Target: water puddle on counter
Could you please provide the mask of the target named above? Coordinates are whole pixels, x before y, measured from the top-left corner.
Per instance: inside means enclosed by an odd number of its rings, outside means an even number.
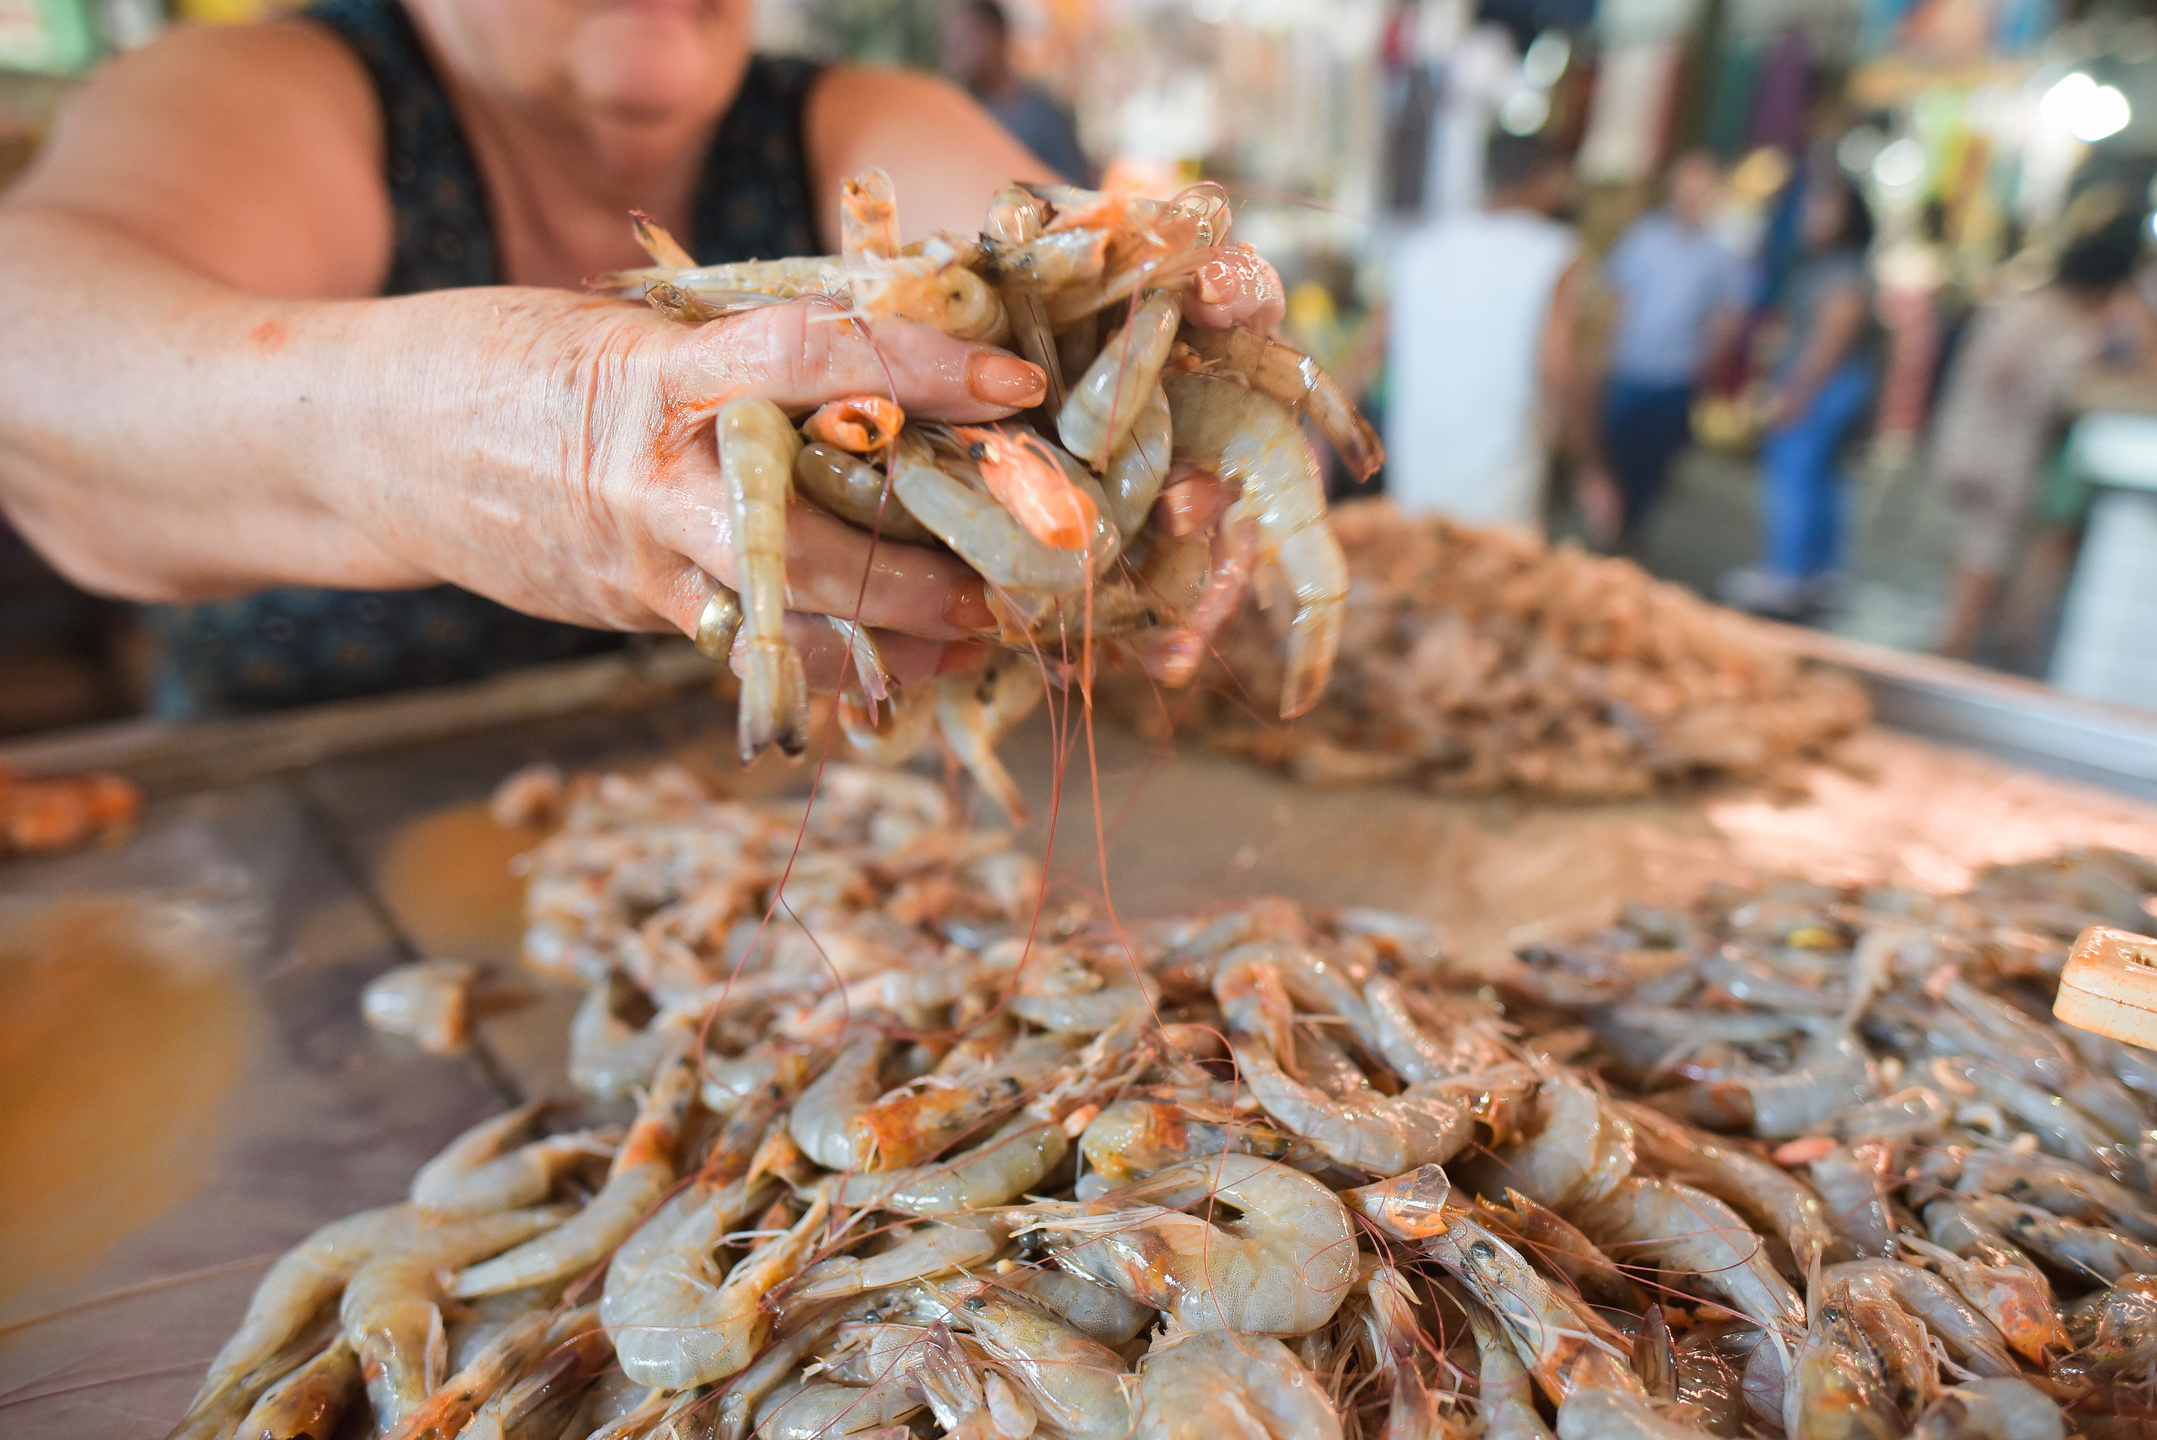
[[[195,1193],[215,1151],[227,1102],[246,1071],[258,1014],[236,971],[236,945],[220,908],[161,897],[99,897],[0,906],[0,1306],[57,1273],[79,1267]]]
[[[494,822],[483,803],[436,811],[407,823],[390,836],[374,868],[379,893],[405,933],[428,955],[483,963],[512,960],[518,952],[523,929],[524,881],[510,869],[513,859],[540,843],[541,832],[505,829]]]

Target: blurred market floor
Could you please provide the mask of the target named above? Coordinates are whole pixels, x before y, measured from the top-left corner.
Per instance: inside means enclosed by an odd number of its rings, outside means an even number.
[[[1937,632],[1952,558],[1952,520],[1922,465],[1907,465],[1891,471],[1860,461],[1851,470],[1852,541],[1847,590],[1841,605],[1811,622],[1833,632],[1905,650],[1928,650]],[[1630,553],[1652,572],[1713,598],[1717,580],[1730,569],[1754,563],[1759,555],[1759,480],[1754,460],[1720,451],[1694,450],[1681,460],[1669,492]],[[1987,653],[1976,657],[1988,664],[2004,664],[2007,656]]]

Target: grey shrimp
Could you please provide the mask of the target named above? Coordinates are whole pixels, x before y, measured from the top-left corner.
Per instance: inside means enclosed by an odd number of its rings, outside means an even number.
[[[785,569],[786,513],[800,436],[783,412],[767,400],[745,396],[729,402],[719,411],[717,426],[722,495],[730,513],[742,614],[742,688],[739,713],[739,743],[745,764],[774,742],[789,756],[801,755],[807,744],[807,688],[801,661],[784,632],[787,586]]]
[[[603,1188],[580,1212],[553,1233],[460,1272],[450,1289],[452,1295],[463,1299],[564,1279],[599,1263],[640,1224],[675,1178],[675,1144],[698,1083],[694,1060],[678,1055],[663,1064],[616,1157]]]
[[[1326,517],[1323,482],[1313,456],[1293,416],[1276,401],[1228,381],[1202,375],[1176,375],[1164,382],[1174,422],[1176,456],[1213,472],[1241,490],[1222,523],[1256,522],[1259,553],[1279,565],[1296,598],[1280,711],[1282,719],[1294,719],[1314,706],[1331,674],[1345,617],[1348,576],[1345,557]]]

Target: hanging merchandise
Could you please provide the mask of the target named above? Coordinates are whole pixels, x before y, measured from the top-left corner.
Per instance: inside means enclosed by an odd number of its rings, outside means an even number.
[[[87,68],[100,54],[96,25],[84,0],[0,0],[0,68],[51,74],[75,73]]]

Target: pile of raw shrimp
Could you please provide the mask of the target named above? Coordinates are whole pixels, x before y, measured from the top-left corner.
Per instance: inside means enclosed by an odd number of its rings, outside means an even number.
[[[1675,911],[1632,910],[1603,931],[1525,951],[1507,974],[1453,986],[1441,936],[1425,923],[1371,911],[1316,915],[1275,899],[1121,929],[1076,902],[1043,905],[1040,871],[1002,835],[955,825],[943,790],[913,774],[829,767],[811,804],[725,803],[678,770],[505,792],[514,819],[559,802],[567,817],[531,855],[529,959],[591,986],[571,1031],[570,1079],[590,1096],[627,1098],[627,1126],[570,1129],[561,1110],[528,1104],[474,1127],[419,1171],[409,1201],[328,1224],[274,1266],[177,1434],[285,1437],[365,1432],[406,1437],[965,1437],[969,1440],[1333,1440],[1337,1437],[1636,1440],[1784,1434],[1795,1440],[2054,1440],[2150,1434],[2157,1367],[2157,1215],[2148,1192],[2157,1059],[2050,1025],[2045,990],[2083,925],[2146,918],[2157,865],[2107,853],[1992,872],[1967,896],[1783,885]]]
[[[954,426],[910,420],[890,396],[851,396],[796,421],[764,399],[733,400],[716,417],[723,491],[740,544],[737,594],[719,586],[699,625],[698,646],[715,658],[733,657],[743,683],[738,732],[745,761],[772,744],[799,755],[809,728],[802,662],[785,635],[784,517],[790,494],[886,541],[948,548],[982,576],[1009,658],[986,671],[902,691],[891,684],[868,632],[837,619],[853,659],[840,695],[840,720],[858,755],[893,765],[920,751],[938,725],[952,752],[1013,815],[1022,810],[993,745],[1044,692],[1040,667],[1087,681],[1113,648],[1171,685],[1191,677],[1216,627],[1233,614],[1255,561],[1272,562],[1292,595],[1293,616],[1277,666],[1280,716],[1301,715],[1325,686],[1337,649],[1347,572],[1327,521],[1322,475],[1300,425],[1307,416],[1355,474],[1373,473],[1383,450],[1350,401],[1310,358],[1250,328],[1213,329],[1184,322],[1184,297],[1228,244],[1230,207],[1216,189],[1199,186],[1170,201],[1044,185],[1009,185],[993,199],[981,234],[901,245],[891,180],[874,169],[842,185],[842,254],[703,267],[641,215],[636,230],[654,265],[601,278],[604,293],[639,296],[666,315],[694,322],[785,299],[825,300],[834,325],[913,319],[963,339],[1008,345],[1047,374],[1044,403],[997,426]]]
[[[1263,710],[1283,682],[1274,651],[1280,608],[1256,605],[1221,643],[1219,669],[1186,706],[1120,685],[1118,705],[1144,728],[1172,725],[1326,785],[1410,780],[1462,794],[1514,790],[1573,799],[1634,797],[1673,782],[1706,777],[1774,781],[1865,721],[1869,705],[1855,681],[1786,654],[1755,622],[1648,576],[1635,565],[1509,531],[1472,528],[1440,519],[1410,520],[1384,502],[1364,502],[1332,512],[1351,575],[1339,669],[1318,707],[1295,726],[1275,726]]]

